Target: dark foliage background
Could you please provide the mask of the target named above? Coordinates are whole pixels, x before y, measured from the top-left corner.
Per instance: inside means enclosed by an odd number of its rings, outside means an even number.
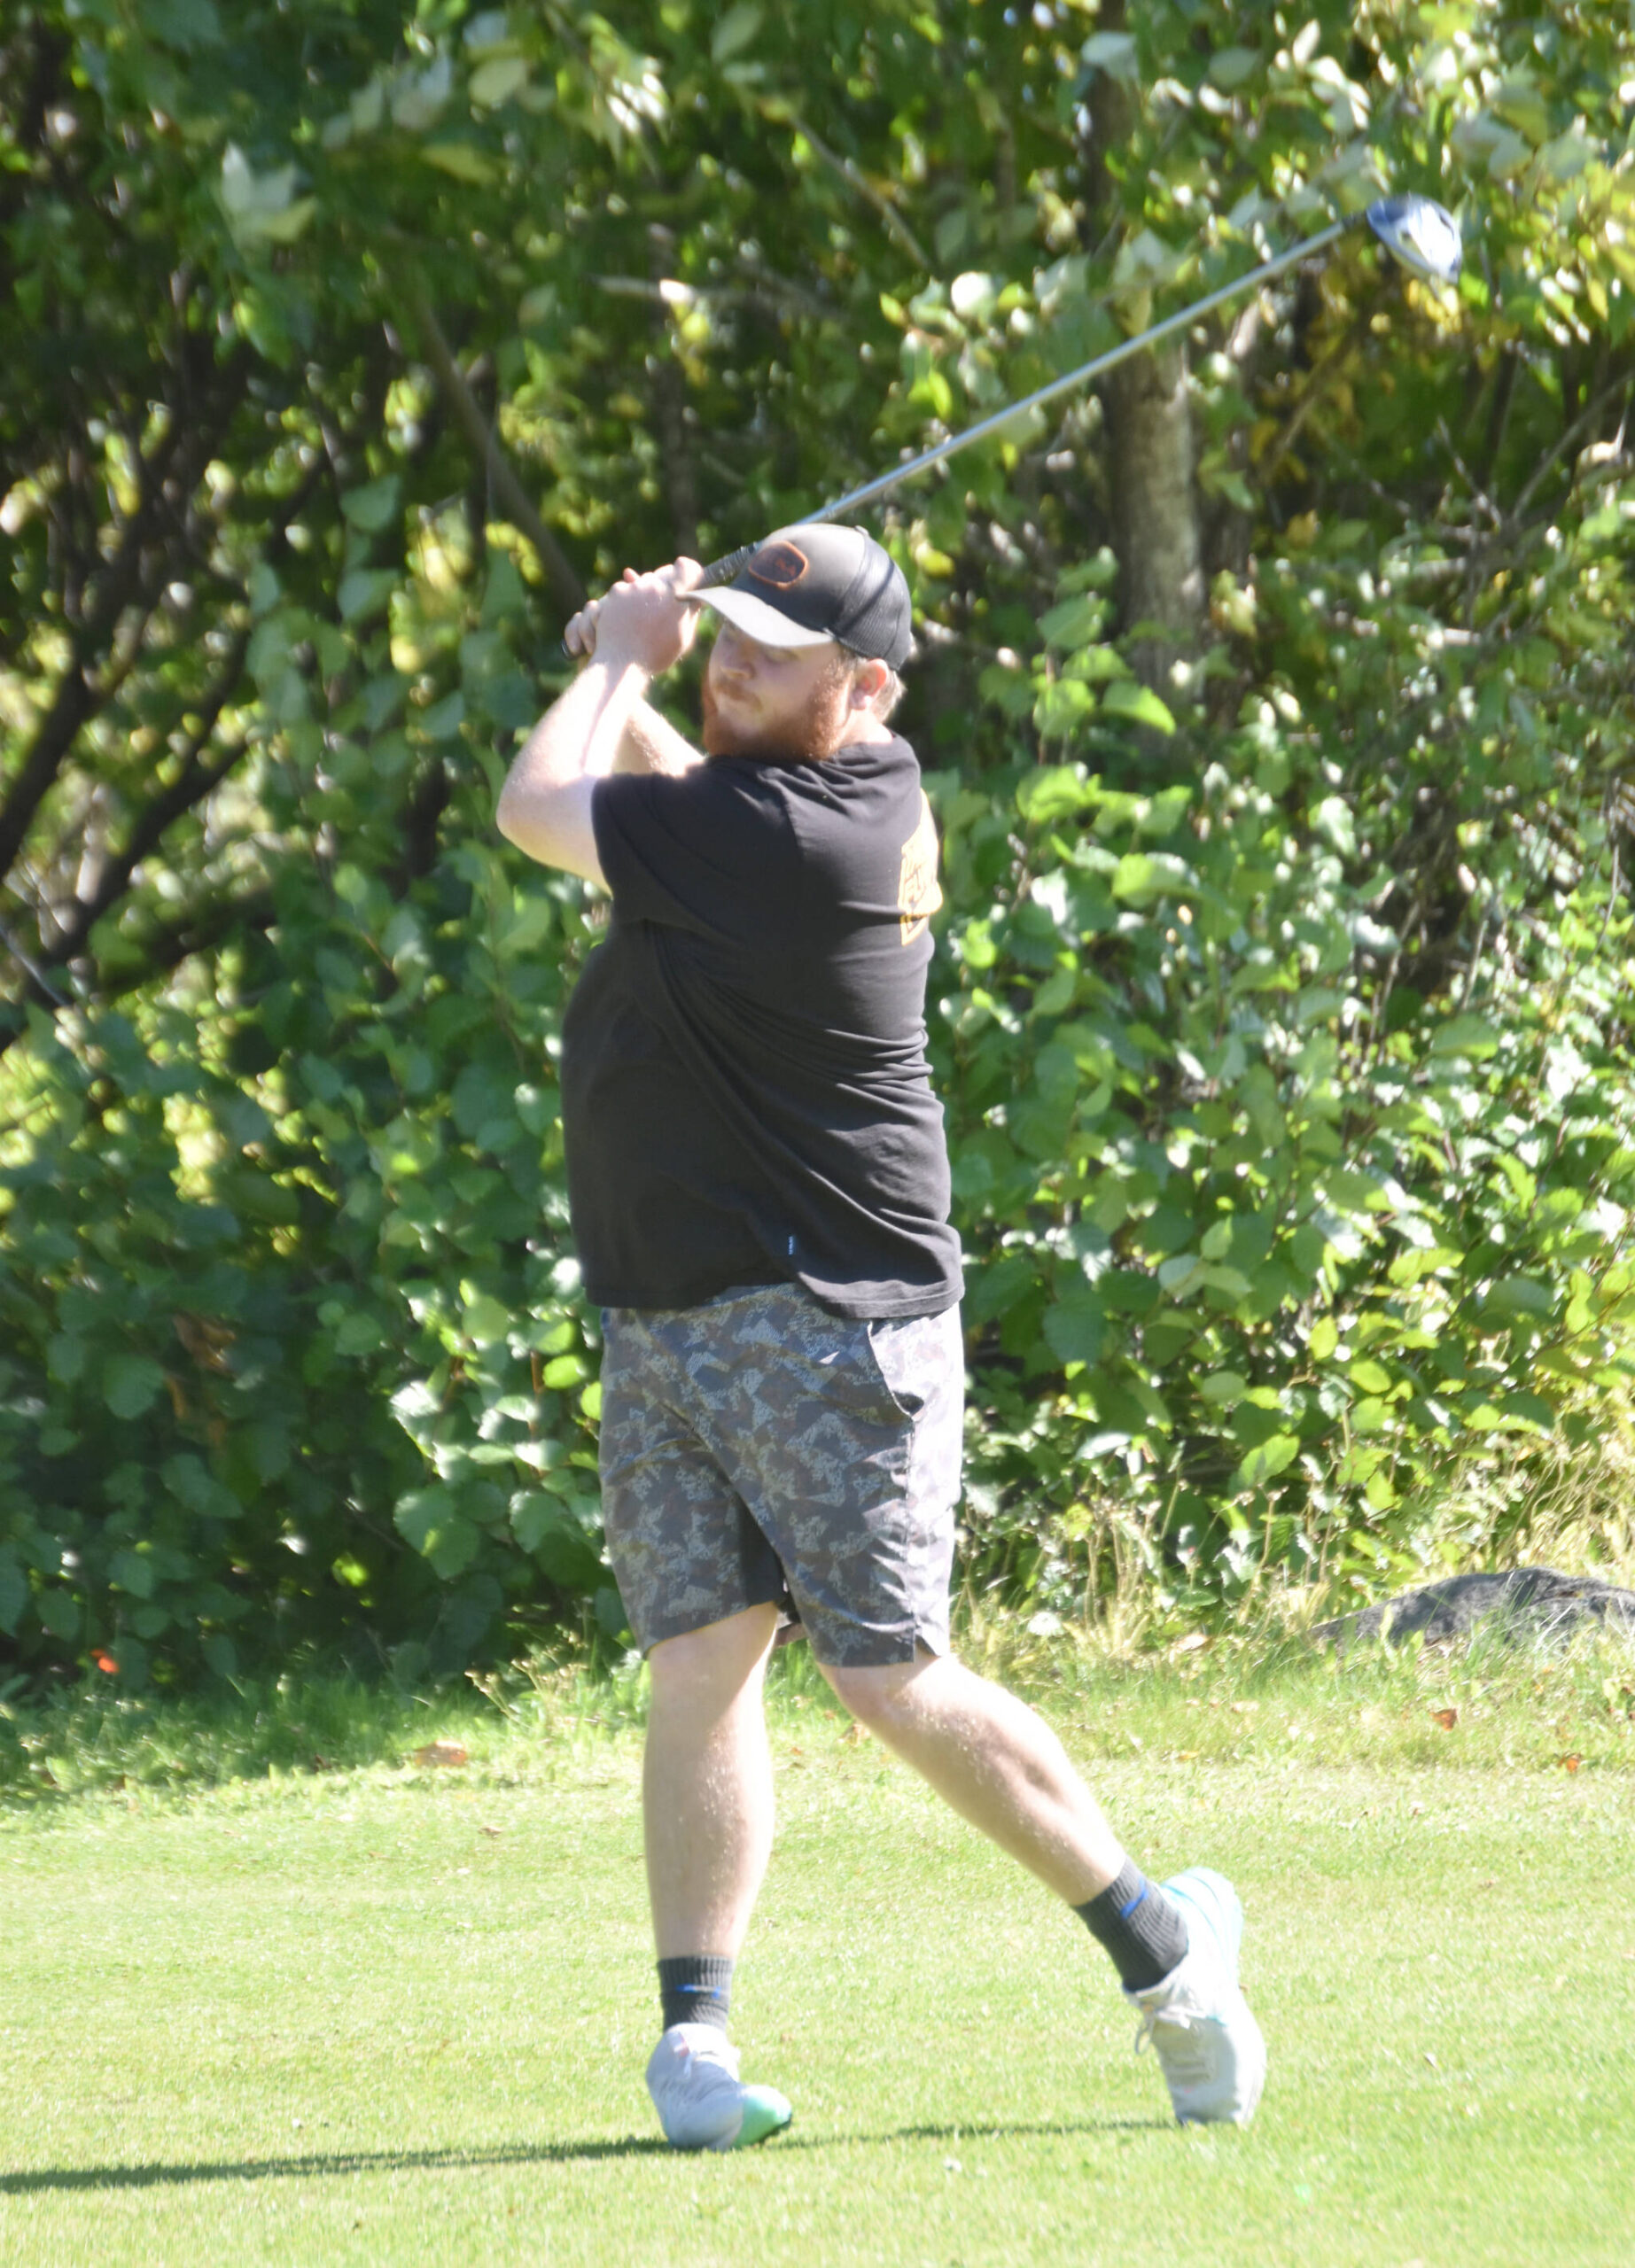
[[[595,1495],[596,1340],[567,1239],[554,1066],[563,1000],[596,934],[587,892],[526,865],[494,835],[491,801],[516,740],[561,682],[564,614],[624,564],[747,541],[1391,187],[1427,190],[1459,211],[1469,258],[1457,294],[1405,281],[1361,234],[1189,338],[900,493],[876,523],[913,580],[924,633],[907,711],[944,827],[946,896],[930,1018],[970,1266],[967,1579],[1039,1614],[1137,1586],[1159,1616],[1226,1612],[1260,1581],[1371,1585],[1505,1546],[1548,1458],[1592,1461],[1625,1408],[1635,1298],[1625,1235],[1635,1159],[1628,913],[1633,35],[1604,7],[1180,1],[1006,8],[949,0],[584,6],[23,0],[0,35],[0,278],[12,315],[0,416],[0,1656],[25,1673],[186,1682],[305,1647],[447,1669],[566,1624],[619,1638]],[[1485,1515],[1449,1515],[1473,1470]]]

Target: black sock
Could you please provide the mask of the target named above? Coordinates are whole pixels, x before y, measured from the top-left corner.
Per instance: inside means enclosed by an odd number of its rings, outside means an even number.
[[[658,1966],[664,2029],[681,2023],[705,2023],[727,2031],[734,1961],[730,1957],[696,1955],[659,1959]]]
[[[1098,1896],[1074,1909],[1110,1956],[1126,1989],[1141,1990],[1156,1984],[1178,1965],[1188,1950],[1186,1922],[1174,1903],[1128,1859],[1117,1880]]]

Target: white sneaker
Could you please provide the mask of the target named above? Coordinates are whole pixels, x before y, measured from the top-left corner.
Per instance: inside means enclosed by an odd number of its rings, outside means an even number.
[[[1182,1912],[1188,1931],[1188,1950],[1180,1962],[1157,1984],[1125,1994],[1144,2016],[1136,2043],[1138,2051],[1150,2040],[1164,2070],[1177,2119],[1181,2123],[1250,2123],[1258,2102],[1265,2078],[1266,2053],[1263,2035],[1237,1984],[1237,1961],[1243,1928],[1242,1906],[1230,1883],[1211,1869],[1196,1867],[1161,1885]]]
[[[720,2029],[705,2023],[681,2023],[666,2030],[647,2066],[646,2081],[666,2139],[674,2148],[723,2152],[756,2143],[788,2126],[793,2116],[790,2103],[775,2089],[742,2084],[739,2079],[739,2054]]]

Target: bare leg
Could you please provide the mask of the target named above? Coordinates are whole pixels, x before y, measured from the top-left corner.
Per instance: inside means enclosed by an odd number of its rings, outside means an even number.
[[[1125,1856],[1086,1784],[1073,1768],[1055,1736],[1027,1705],[948,1658],[922,1654],[913,1663],[875,1668],[824,1668],[830,1684],[848,1710],[915,1769],[959,1813],[1075,1907],[1098,1895],[1118,1876]]]
[[[774,1817],[772,1770],[762,1707],[763,1671],[777,1627],[776,1610],[764,1605],[658,1644],[650,1653],[652,1689],[644,1759],[643,1800],[647,1868],[657,1954],[661,1959],[696,1954],[737,1955],[770,1854]]]

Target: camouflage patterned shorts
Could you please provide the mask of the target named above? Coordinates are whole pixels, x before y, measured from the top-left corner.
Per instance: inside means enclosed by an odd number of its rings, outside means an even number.
[[[932,1317],[858,1323],[833,1317],[802,1290],[782,1285],[732,1291],[702,1306],[678,1311],[604,1309],[600,1463],[609,1554],[641,1650],[763,1603],[798,1614],[821,1661],[837,1666],[887,1665],[914,1659],[916,1643],[939,1654],[948,1646],[948,1593],[962,1450],[963,1354],[958,1308]]]

